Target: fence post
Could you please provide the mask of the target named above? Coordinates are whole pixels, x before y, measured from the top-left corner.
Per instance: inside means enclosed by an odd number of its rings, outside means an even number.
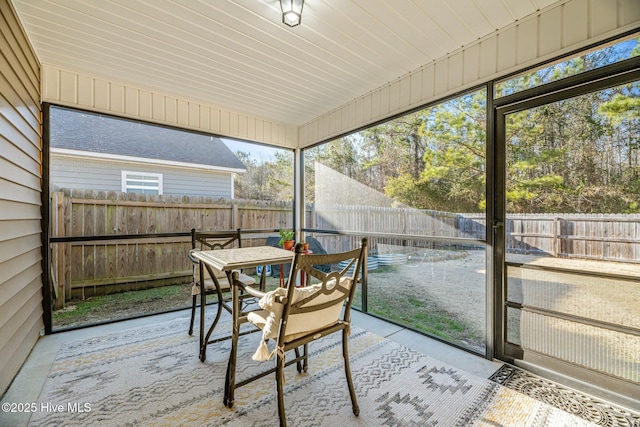
[[[53,281],[55,301],[54,302],[54,310],[63,309],[65,305],[65,278],[64,274],[65,268],[65,244],[57,243],[55,251],[51,248],[52,259],[51,266],[51,276]],[[51,220],[52,228],[55,236],[65,236],[65,230],[64,192],[52,192],[51,197],[52,215]]]
[[[559,239],[560,229],[560,218],[556,217],[554,217],[554,234],[553,247],[554,251],[553,255],[557,258],[559,253],[559,247],[560,243]]]
[[[238,206],[235,199],[231,199],[231,210],[232,208],[231,216],[231,220],[230,229],[232,230],[236,229],[240,227],[240,223]]]

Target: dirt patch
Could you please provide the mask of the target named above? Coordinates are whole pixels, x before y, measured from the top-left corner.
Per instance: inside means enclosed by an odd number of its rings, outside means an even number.
[[[368,307],[370,311],[383,315],[446,339],[476,351],[484,352],[485,319],[486,305],[485,298],[485,251],[439,251],[428,258],[413,255],[406,264],[383,266],[376,270],[370,272],[368,286]]]

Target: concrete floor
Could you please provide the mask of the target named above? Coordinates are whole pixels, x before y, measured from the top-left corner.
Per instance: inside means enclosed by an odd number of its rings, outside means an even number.
[[[90,338],[131,328],[188,316],[188,310],[170,313],[81,329],[41,337],[27,360],[2,399],[1,403],[29,403],[37,401],[51,367],[62,344],[67,342]],[[353,324],[432,357],[443,361],[457,368],[481,377],[487,378],[503,365],[500,363],[491,361],[398,326],[352,310]],[[17,414],[0,411],[0,427],[19,427],[28,425],[30,413]]]

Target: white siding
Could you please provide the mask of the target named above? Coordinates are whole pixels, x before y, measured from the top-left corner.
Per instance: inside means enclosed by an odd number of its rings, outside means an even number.
[[[460,91],[508,74],[627,31],[640,28],[640,0],[570,0],[542,10],[538,13],[462,49],[397,79],[378,89],[362,96],[299,127],[299,147],[310,145],[354,130]],[[355,122],[342,119],[355,105]]]
[[[42,71],[42,79],[43,101],[73,107],[189,129],[207,132],[215,135],[237,138],[291,148],[297,147],[297,127],[272,122],[263,119],[201,103],[161,93],[153,92],[120,82],[115,82],[95,76],[89,76],[43,64]]]
[[[52,155],[50,167],[50,185],[62,188],[103,191],[121,191],[122,170],[137,172],[156,173],[163,173],[163,195],[182,195],[216,197],[223,197],[227,198],[232,196],[231,174],[222,172],[143,164],[124,162],[119,163],[105,160],[82,160]]]
[[[38,339],[43,325],[42,318],[41,218],[41,126],[39,66],[12,8],[6,0],[0,0],[0,104],[0,394],[4,393]]]
[[[640,0],[568,0],[542,9],[537,14],[521,19],[514,24],[421,67],[316,118],[301,126],[272,122],[261,118],[188,99],[179,98],[168,93],[155,92],[123,82],[112,81],[102,76],[93,76],[44,64],[42,71],[43,100],[62,105],[207,132],[212,134],[271,144],[289,148],[298,148],[329,139],[452,94],[613,36],[640,27]],[[517,10],[518,1],[509,3],[516,15],[529,9]]]

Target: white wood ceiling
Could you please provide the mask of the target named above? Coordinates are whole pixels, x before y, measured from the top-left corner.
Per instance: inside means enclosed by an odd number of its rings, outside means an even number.
[[[354,99],[544,8],[563,0],[305,0],[301,26],[290,28],[281,23],[279,0],[12,0],[41,63],[64,69],[191,99],[284,124],[299,126]]]

